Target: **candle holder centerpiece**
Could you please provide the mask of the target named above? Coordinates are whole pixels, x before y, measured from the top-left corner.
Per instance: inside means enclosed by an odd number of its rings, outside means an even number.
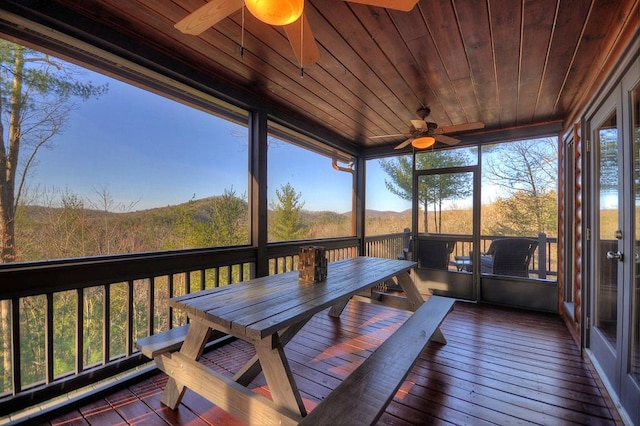
[[[325,248],[320,246],[302,246],[300,249],[298,266],[299,274],[299,280],[305,282],[320,282],[325,280],[327,276],[327,261],[325,253]]]

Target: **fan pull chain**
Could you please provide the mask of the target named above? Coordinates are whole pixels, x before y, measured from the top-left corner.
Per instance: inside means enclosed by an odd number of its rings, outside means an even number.
[[[241,15],[241,41],[240,54],[241,58],[244,58],[244,42],[245,22],[245,9],[244,0]]]
[[[303,13],[301,17],[300,16],[301,21],[301,25],[300,26],[301,30],[300,45],[300,77],[303,78],[304,76],[304,70],[303,66],[304,56],[304,32],[305,16]]]

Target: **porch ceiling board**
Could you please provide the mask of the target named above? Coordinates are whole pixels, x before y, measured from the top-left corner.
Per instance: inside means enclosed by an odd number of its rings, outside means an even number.
[[[336,0],[306,0],[305,10],[321,54],[320,62],[305,67],[303,77],[283,28],[268,26],[245,12],[244,53],[241,57],[242,15],[239,10],[198,36],[183,35],[173,25],[207,1],[203,0],[128,0],[73,0],[9,1],[1,2],[39,17],[59,30],[68,30],[86,42],[99,39],[120,49],[144,47],[143,57],[153,51],[175,62],[176,67],[204,76],[229,98],[237,97],[273,112],[284,113],[295,127],[319,129],[352,148],[373,152],[390,151],[404,137],[370,138],[407,132],[419,106],[431,107],[430,119],[442,127],[482,120],[486,129],[459,136],[466,142],[485,134],[526,135],[560,122],[566,128],[600,87],[613,62],[638,29],[639,0],[544,0],[534,1],[486,0],[481,2],[422,0],[408,13]],[[96,32],[92,34],[87,23],[95,24]]]

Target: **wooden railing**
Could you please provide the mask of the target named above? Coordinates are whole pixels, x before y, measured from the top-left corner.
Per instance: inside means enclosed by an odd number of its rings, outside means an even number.
[[[540,279],[547,279],[550,277],[557,277],[557,238],[553,237],[549,237],[544,233],[539,233],[537,237],[526,237],[538,240],[538,246],[532,257],[530,273],[533,277]],[[463,236],[455,236],[457,243],[452,256],[469,256],[473,246],[471,237]],[[502,236],[480,236],[480,252],[487,252],[492,241],[499,238],[509,238]]]
[[[2,364],[0,380],[0,418],[50,399],[99,382],[144,365],[149,361],[134,348],[137,339],[185,324],[187,319],[167,307],[167,299],[178,295],[247,280],[255,277],[258,249],[253,247],[233,247],[229,248],[201,249],[0,265],[0,360]],[[303,241],[269,244],[261,254],[269,260],[269,275],[296,270],[300,245],[320,245],[326,248],[329,262],[360,255],[360,243],[356,237]],[[408,234],[399,233],[367,237],[364,242],[364,255],[397,258],[407,243]],[[550,254],[555,247],[555,239],[547,239],[541,246]],[[461,244],[457,245],[460,254],[469,253],[464,238],[460,238]],[[537,252],[538,264],[551,265],[545,256]],[[483,242],[487,247],[492,237],[483,237]],[[546,276],[555,272],[545,268]]]
[[[51,399],[135,369],[149,361],[135,349],[137,339],[186,324],[187,318],[166,307],[168,298],[204,289],[232,284],[254,278],[257,249],[250,247],[202,249],[166,252],[0,265],[0,418]],[[297,269],[297,254],[301,245],[315,244],[325,246],[330,261],[358,255],[358,240],[354,238],[340,239],[292,242],[268,245],[265,255],[269,260],[269,274],[275,274]]]
[[[136,350],[134,344],[138,338],[184,324],[187,318],[173,314],[166,302],[169,297],[248,279],[252,276],[255,259],[255,248],[229,248],[224,249],[209,249],[64,260],[58,261],[0,265],[0,332],[2,365],[0,415],[10,413],[111,377],[147,362]]]
[[[538,240],[538,246],[532,258],[530,272],[532,276],[541,279],[547,279],[550,277],[557,277],[557,238],[551,238],[541,232],[537,237],[530,237]],[[391,258],[395,258],[402,253],[404,248],[408,246],[411,235],[409,232],[371,236],[365,238],[365,250],[364,255]],[[446,235],[447,238],[457,241],[452,256],[469,256],[473,248],[472,237],[465,235]],[[501,236],[480,236],[480,251],[483,252],[487,251],[492,241],[498,238],[506,238]]]
[[[410,233],[397,233],[393,234],[388,234],[371,236],[365,237],[365,255],[386,258],[396,258],[403,253],[403,249],[408,246],[410,238]]]

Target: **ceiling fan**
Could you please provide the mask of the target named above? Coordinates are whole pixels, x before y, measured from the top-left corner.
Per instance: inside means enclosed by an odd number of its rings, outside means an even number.
[[[304,0],[211,0],[175,24],[175,28],[185,34],[198,35],[228,16],[246,6],[250,13],[260,20],[271,25],[282,26],[294,51],[296,57],[301,67],[315,63],[320,60],[320,54],[310,26],[304,12]],[[410,11],[419,0],[343,0],[355,3],[404,11]]]
[[[483,122],[475,122],[443,127],[438,127],[437,123],[426,121],[426,117],[431,113],[429,107],[422,107],[416,113],[422,118],[411,120],[411,126],[407,134],[400,134],[377,136],[370,137],[371,139],[404,136],[409,138],[397,145],[394,149],[401,149],[410,144],[417,149],[423,149],[428,148],[434,145],[436,141],[449,145],[454,145],[460,142],[460,140],[445,134],[450,133],[454,133],[485,128]]]

